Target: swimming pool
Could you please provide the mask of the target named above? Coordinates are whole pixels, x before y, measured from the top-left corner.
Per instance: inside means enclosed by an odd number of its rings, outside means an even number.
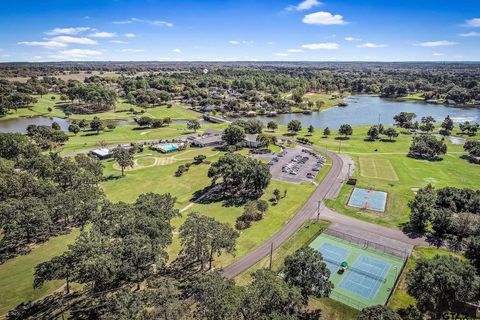
[[[162,146],[165,150],[169,152],[172,151],[176,151],[178,149],[175,145],[169,144],[164,145]]]

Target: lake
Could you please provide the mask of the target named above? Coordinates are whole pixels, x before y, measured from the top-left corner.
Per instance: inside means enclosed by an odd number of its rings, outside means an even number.
[[[280,114],[275,117],[257,117],[263,122],[267,122],[272,120],[282,125],[286,125],[290,121],[295,119],[300,121],[304,127],[312,125],[317,128],[321,128],[328,127],[332,129],[336,129],[342,124],[347,123],[353,126],[362,125],[373,125],[379,122],[385,125],[393,124],[393,116],[401,112],[414,112],[417,116],[416,120],[420,122],[421,116],[432,116],[437,122],[441,122],[448,114],[455,123],[467,121],[480,122],[480,108],[473,107],[469,108],[463,108],[444,105],[427,104],[422,102],[389,100],[374,96],[361,96],[352,96],[346,99],[348,107],[335,107],[319,112],[314,112],[310,115],[301,114],[297,113],[293,114]]]
[[[443,105],[427,104],[422,102],[406,101],[396,101],[373,96],[368,96],[360,95],[358,96],[352,96],[346,99],[348,107],[334,107],[321,112],[314,112],[310,115],[298,113],[290,114],[280,114],[272,118],[263,116],[257,118],[266,123],[272,120],[282,125],[286,125],[290,121],[296,119],[302,122],[303,127],[311,125],[318,128],[328,127],[332,129],[336,129],[342,124],[347,123],[354,126],[359,125],[373,125],[379,122],[385,125],[393,124],[393,116],[402,111],[409,112],[413,112],[417,114],[417,122],[423,116],[433,116],[437,122],[441,122],[448,114],[455,123],[467,121],[476,122],[480,123],[480,108],[465,108]],[[67,130],[70,123],[69,119],[43,117],[31,117],[33,118],[0,119],[0,132],[26,132],[26,128],[29,124],[44,125],[50,125],[54,122],[58,122],[63,130]],[[116,125],[134,125],[134,121],[116,121]],[[186,123],[186,120],[174,120],[173,123],[182,124]]]

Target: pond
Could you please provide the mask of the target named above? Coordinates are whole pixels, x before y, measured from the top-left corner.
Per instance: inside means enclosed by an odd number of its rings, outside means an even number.
[[[272,120],[282,125],[286,125],[290,121],[295,119],[300,121],[304,127],[312,125],[317,128],[321,128],[328,127],[332,129],[336,129],[342,124],[347,123],[354,126],[361,125],[373,125],[379,122],[385,125],[393,124],[393,116],[403,111],[408,112],[414,112],[417,116],[416,121],[420,121],[422,116],[432,116],[437,122],[441,122],[448,114],[455,123],[467,121],[480,122],[480,108],[473,107],[469,108],[451,107],[453,106],[429,104],[421,102],[389,100],[374,96],[361,96],[352,96],[346,99],[348,107],[334,107],[321,112],[314,112],[310,115],[298,113],[292,114],[280,114],[275,117],[257,117],[263,122],[267,122]]]

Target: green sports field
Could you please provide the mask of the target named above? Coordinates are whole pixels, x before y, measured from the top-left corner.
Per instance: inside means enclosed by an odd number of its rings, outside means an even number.
[[[393,289],[404,264],[404,260],[399,257],[369,249],[342,239],[323,233],[310,243],[311,247],[321,252],[325,262],[331,271],[330,279],[333,283],[335,287],[329,297],[354,308],[360,310],[368,306],[379,305],[384,305],[387,301]],[[342,273],[337,272],[340,264],[344,261],[348,263],[348,269]]]

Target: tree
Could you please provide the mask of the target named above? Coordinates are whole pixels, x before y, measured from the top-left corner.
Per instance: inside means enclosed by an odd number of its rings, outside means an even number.
[[[61,130],[60,124],[56,122],[53,122],[51,126],[53,130]]]
[[[313,126],[314,125],[310,125],[308,128],[308,133],[313,134],[315,130]]]
[[[329,280],[330,272],[326,265],[323,261],[322,256],[319,252],[309,247],[306,247],[297,251],[292,255],[288,256],[285,260],[285,265],[283,269],[284,279],[289,284],[298,287],[301,291],[304,298],[308,298],[308,296],[312,295],[319,298],[324,297],[328,297],[334,285]]]
[[[369,140],[373,141],[378,139],[379,135],[379,131],[377,126],[373,126],[371,127],[370,127],[367,133]]]
[[[134,159],[133,154],[130,153],[130,151],[124,148],[120,147],[117,147],[112,150],[112,155],[114,159],[121,168],[122,176],[124,176],[124,172],[125,168],[129,167],[133,167],[134,163]]]
[[[214,218],[204,216],[194,212],[189,214],[187,219],[180,228],[181,249],[180,256],[189,263],[196,262],[200,263],[200,270],[204,270],[205,265],[208,261],[210,270],[213,259],[214,254],[220,255],[224,251],[233,254],[235,250],[235,246],[238,233],[227,224],[218,223]]]
[[[236,145],[242,142],[245,138],[245,132],[243,128],[239,126],[233,125],[229,125],[224,131],[222,136],[222,140],[226,142],[229,145]]]
[[[102,122],[98,117],[94,117],[92,121],[90,123],[90,127],[92,131],[96,131],[98,135],[100,131],[103,130],[104,127]]]
[[[422,131],[429,132],[433,131],[434,127],[435,119],[431,116],[425,116],[421,118],[421,123],[420,128]]]
[[[384,130],[384,134],[388,137],[389,137],[390,141],[393,141],[393,137],[394,138],[398,137],[398,133],[394,128],[390,127],[391,128],[388,128]]]
[[[194,313],[194,317],[198,319],[225,320],[234,320],[238,319],[240,305],[242,297],[242,290],[235,285],[234,281],[223,277],[219,272],[211,272],[213,273],[202,274],[192,279],[188,287],[187,291],[192,294],[194,299],[197,304]]]
[[[274,144],[275,144],[277,140],[275,135],[267,134],[259,134],[257,137],[257,141],[259,141],[260,142],[262,147],[264,148],[268,148],[269,145]]]
[[[433,319],[440,319],[445,312],[450,311],[456,306],[460,304],[472,301],[478,298],[478,293],[479,287],[478,276],[474,267],[454,256],[448,255],[437,255],[431,259],[419,259],[416,264],[415,268],[408,273],[407,278],[407,292],[416,299],[416,303],[417,307],[421,312],[429,314]]]
[[[332,133],[331,132],[329,128],[330,127],[326,127],[323,131],[323,136],[327,137],[328,136]]]
[[[469,153],[470,156],[475,157],[480,157],[480,141],[476,140],[469,140],[465,142],[464,147],[463,147],[465,151]]]
[[[76,135],[81,131],[80,127],[76,124],[70,124],[68,128],[68,131],[74,134],[75,135]]]
[[[419,189],[414,199],[409,201],[408,205],[411,211],[410,216],[410,225],[415,229],[419,231],[424,231],[429,221],[435,216],[436,212],[436,206],[437,196],[435,191],[433,187],[429,184],[424,188]]]
[[[464,133],[466,132],[469,136],[475,136],[480,126],[478,123],[471,123],[468,121],[465,122],[460,124],[459,127],[463,134]]]
[[[222,190],[228,195],[243,198],[257,199],[270,182],[271,176],[268,166],[255,159],[248,158],[239,154],[229,154],[224,155],[216,162],[212,164],[208,171],[208,177],[212,179],[212,184],[215,184],[218,179],[222,178]]]
[[[291,120],[287,125],[288,131],[289,131],[296,134],[297,133],[302,130],[302,125],[300,121],[296,120]]]
[[[273,193],[275,201],[275,203],[278,203],[280,199],[281,195],[281,191],[280,190],[276,188],[277,189],[274,189]]]
[[[454,127],[453,121],[451,119],[449,115],[447,115],[447,116],[442,123],[441,126],[442,129],[438,132],[442,135],[445,136],[449,136]]]
[[[478,271],[479,270],[480,272],[480,236],[472,236],[467,239],[467,244],[465,252],[465,257],[471,261],[473,265],[475,265]]]
[[[196,164],[201,164],[206,158],[206,156],[201,154],[194,157],[194,159]]]
[[[146,116],[143,116],[139,118],[134,118],[134,121],[141,127],[147,127],[151,125],[152,123],[152,119],[150,117]]]
[[[267,211],[269,206],[267,201],[260,199],[256,201],[256,205],[258,210],[263,214],[264,213]]]
[[[201,127],[200,123],[199,121],[194,119],[195,120],[191,120],[187,122],[187,128],[190,130],[194,130],[195,133],[198,129],[202,128]]]
[[[433,230],[437,236],[442,237],[446,234],[450,233],[454,228],[454,223],[453,214],[454,213],[449,210],[444,208],[440,208],[440,209],[434,211],[434,214],[432,220],[431,218],[432,228]]]
[[[363,309],[362,309],[357,318],[357,320],[402,320],[402,318],[394,311],[388,307],[383,305],[376,305],[374,306],[367,307]]]
[[[339,134],[344,135],[346,139],[346,137],[353,134],[353,130],[351,126],[348,124],[342,124],[339,129]]]
[[[409,129],[413,127],[412,119],[416,118],[416,114],[414,113],[404,112],[400,112],[400,113],[394,116],[393,118],[397,127],[402,128]]]
[[[447,147],[444,141],[438,140],[432,135],[423,134],[413,138],[413,140],[409,150],[408,156],[414,158],[419,159],[434,160],[438,160],[440,155],[446,154]]]
[[[277,276],[274,272],[266,270],[258,270],[252,275],[253,281],[245,290],[240,307],[245,320],[264,319],[278,319],[280,316],[284,319],[295,319],[300,312],[304,304],[304,299],[301,294],[299,289],[288,285],[282,278]]]
[[[274,121],[269,121],[267,124],[267,128],[272,131],[274,131],[278,128],[278,124]]]

